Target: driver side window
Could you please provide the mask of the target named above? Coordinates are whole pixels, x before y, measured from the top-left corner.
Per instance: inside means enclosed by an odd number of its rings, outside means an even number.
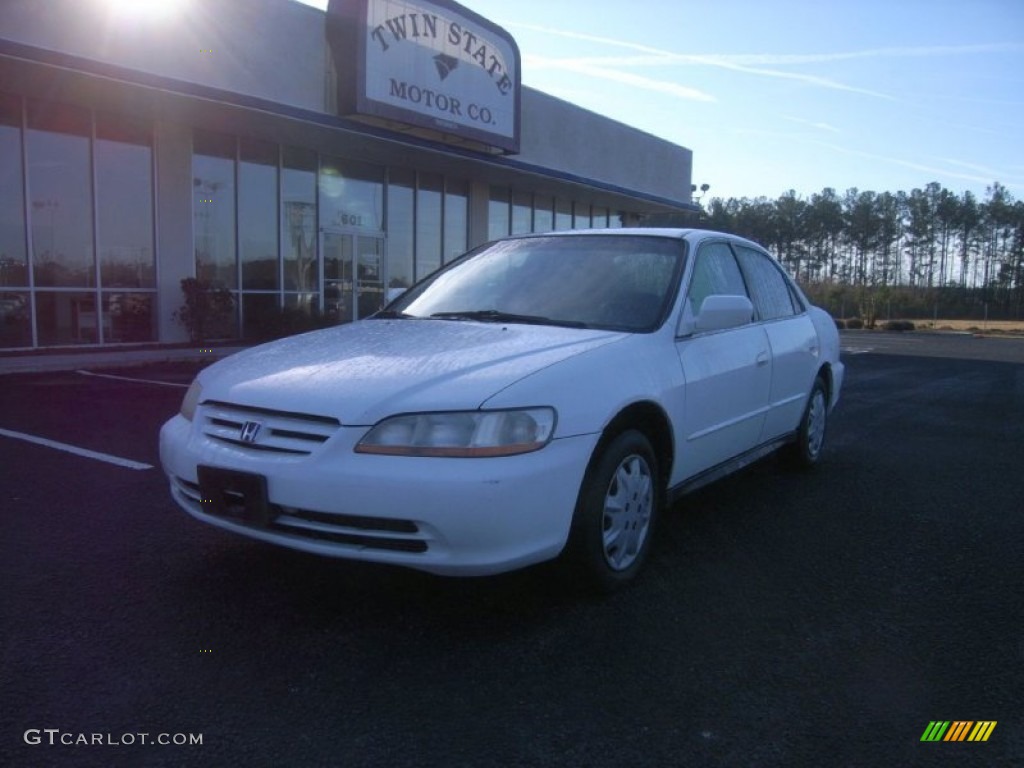
[[[698,252],[687,296],[685,316],[688,321],[696,317],[705,298],[710,295],[732,295],[747,296],[746,287],[741,272],[730,247],[724,243],[714,243],[703,246]]]

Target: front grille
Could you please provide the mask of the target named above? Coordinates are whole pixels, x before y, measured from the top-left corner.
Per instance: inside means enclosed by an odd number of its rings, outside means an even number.
[[[399,552],[420,553],[428,551],[428,543],[423,537],[418,525],[412,520],[319,512],[271,504],[271,519],[267,526],[249,526],[263,530],[268,530],[295,538],[319,540],[346,545],[361,549],[370,549]],[[209,505],[203,505],[201,492],[198,484],[175,477],[175,483],[181,494],[207,515],[211,512]],[[233,523],[248,525],[242,517],[228,516]]]
[[[335,418],[245,406],[216,401],[205,401],[200,409],[203,433],[209,438],[254,452],[266,452],[297,456],[307,456],[331,437],[340,426],[340,422]],[[247,424],[257,424],[254,440],[243,440],[243,432]]]

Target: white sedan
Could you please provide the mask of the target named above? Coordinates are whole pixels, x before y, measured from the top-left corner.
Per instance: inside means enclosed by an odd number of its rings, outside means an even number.
[[[680,495],[782,447],[797,464],[813,466],[822,455],[828,415],[838,399],[844,374],[835,324],[825,312],[813,306],[761,246],[733,236],[701,230],[618,229],[515,237],[484,245],[424,279],[370,319],[257,346],[215,364],[198,374],[177,414],[161,428],[160,452],[173,497],[193,518],[262,541],[324,555],[402,565],[449,576],[504,572],[563,555],[600,587],[612,588],[632,578],[646,560],[661,508]]]

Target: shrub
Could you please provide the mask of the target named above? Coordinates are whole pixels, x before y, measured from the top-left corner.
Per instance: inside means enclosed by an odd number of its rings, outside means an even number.
[[[890,320],[884,323],[883,328],[888,331],[896,331],[900,332],[907,331],[911,331],[915,330],[915,325],[912,321],[906,320]]]
[[[857,318],[851,318],[845,321],[847,329],[862,329],[864,326],[864,321],[859,317]]]
[[[193,278],[181,279],[181,288],[185,298],[185,304],[174,313],[174,317],[186,327],[192,342],[202,344],[208,338],[230,337],[233,323],[234,299],[230,291],[222,287],[214,288],[207,283]]]
[[[328,317],[315,310],[310,312],[294,307],[285,307],[262,313],[253,321],[246,333],[256,340],[264,341],[307,332],[324,328],[336,324]]]
[[[834,321],[838,330],[846,329],[847,325],[845,320],[841,319],[835,319],[834,317]]]

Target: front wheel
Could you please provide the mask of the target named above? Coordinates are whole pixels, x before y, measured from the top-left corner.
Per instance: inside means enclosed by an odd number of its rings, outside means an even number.
[[[811,468],[819,462],[823,451],[828,417],[828,400],[824,383],[819,376],[814,383],[797,434],[796,442],[789,447],[789,456],[796,467]]]
[[[589,581],[603,591],[610,591],[630,581],[642,567],[650,550],[653,532],[663,496],[656,457],[648,439],[640,431],[628,430],[615,437],[592,462],[584,478],[573,519],[568,555]]]

